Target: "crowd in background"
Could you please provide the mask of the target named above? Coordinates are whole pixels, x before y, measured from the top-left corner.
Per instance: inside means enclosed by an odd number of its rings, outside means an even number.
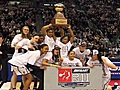
[[[57,58],[54,56],[60,56],[65,59],[65,58],[69,56],[70,53],[74,54],[74,57],[78,52],[78,56],[79,56],[81,61],[88,55],[88,57],[91,53],[90,52],[94,49],[96,49],[105,56],[112,57],[120,56],[120,35],[119,37],[120,31],[119,25],[120,23],[120,11],[116,9],[120,2],[109,0],[74,0],[76,1],[68,0],[56,0],[56,2],[61,1],[65,6],[65,7],[62,13],[64,13],[65,18],[67,18],[69,26],[65,27],[56,27],[51,24],[51,21],[56,13],[54,5],[55,4],[54,0],[41,0],[41,2],[38,0],[34,0],[37,2],[32,4],[31,4],[26,7],[19,7],[16,2],[15,5],[8,7],[10,5],[6,4],[7,7],[0,7],[0,33],[2,33],[1,38],[3,39],[4,37],[4,42],[2,42],[2,43],[4,47],[6,43],[7,44],[9,49],[7,54],[12,54],[11,58],[13,59],[13,63],[14,62],[14,58],[17,50],[17,54],[21,54],[25,53],[30,50],[38,50],[33,46],[41,45],[40,51],[41,49],[42,51],[42,45],[47,47],[47,53],[49,50],[53,54],[52,59],[56,59]],[[45,63],[42,63],[40,65],[44,64],[49,66],[53,66],[57,67],[56,65],[47,63],[48,61],[40,61]],[[11,81],[16,79],[16,72],[14,73],[12,77]],[[54,50],[58,50],[60,51],[56,53],[61,55],[53,55],[54,51]],[[83,59],[83,56],[80,57],[79,52],[83,54],[84,52],[85,54]],[[16,85],[16,81],[11,88],[15,89]],[[11,47],[14,40],[16,42],[12,45],[15,47]],[[27,49],[22,47],[25,45],[27,46]],[[86,62],[80,62],[84,65]],[[38,29],[39,24],[40,25],[42,26]],[[15,59],[15,60],[19,61],[20,58],[18,56],[19,60]],[[39,34],[41,35],[37,35],[37,33]],[[58,45],[58,47],[54,46]],[[56,57],[58,58],[60,59],[60,57]],[[8,64],[7,62],[4,64]],[[5,81],[3,83],[7,81],[5,79]],[[40,89],[38,90],[42,90],[44,89]],[[34,7],[30,6],[33,5]],[[1,83],[0,88],[2,85]],[[29,84],[28,87],[26,88],[29,88]],[[8,58],[6,57],[8,61]],[[36,3],[36,8],[35,6]],[[17,35],[17,40],[16,38]],[[74,50],[73,52],[71,51]],[[28,56],[30,55],[25,55]],[[38,56],[36,59],[37,60]],[[8,65],[3,65],[6,66]],[[6,76],[8,75],[7,73]]]
[[[69,22],[72,27],[73,32],[74,30],[75,37],[74,42],[74,46],[77,46],[81,40],[87,41],[89,49],[90,48],[95,48],[100,49],[101,52],[104,52],[118,54],[118,53],[120,49],[120,39],[119,37],[117,38],[115,37],[119,36],[119,21],[120,14],[116,9],[119,4],[119,2],[110,0],[106,1],[108,0],[75,0],[75,3],[71,4],[69,4],[71,0],[66,1],[61,0],[61,1],[65,6],[65,8],[63,12],[65,16],[68,20],[68,24]],[[25,25],[29,25],[30,27],[30,32],[32,33],[37,32],[36,25],[39,23],[36,23],[37,17],[36,19],[36,14],[41,14],[42,18],[43,25],[45,25],[49,24],[56,13],[55,9],[54,11],[54,6],[45,6],[41,8],[20,8],[18,7],[13,9],[7,8],[0,10],[1,26],[0,32],[2,32],[5,38],[7,44],[10,45],[11,42],[13,38],[16,34],[20,33],[21,27],[21,26]],[[65,3],[69,1],[68,5]],[[48,0],[44,0],[46,1]]]

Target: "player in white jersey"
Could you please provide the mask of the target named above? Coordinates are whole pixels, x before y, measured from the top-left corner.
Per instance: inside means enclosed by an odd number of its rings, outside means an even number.
[[[11,47],[15,48],[15,51],[13,56],[13,58],[14,56],[17,56],[16,53],[18,53],[18,49],[29,44],[30,42],[29,42],[30,35],[29,35],[29,27],[28,26],[23,26],[23,28],[22,27],[21,34],[19,34],[14,37],[11,43]],[[18,45],[16,46],[16,45]],[[23,40],[24,39],[24,40]],[[19,42],[20,42],[20,43]],[[18,43],[19,43],[19,44]]]
[[[63,67],[82,67],[82,63],[79,59],[75,58],[75,52],[73,51],[69,51],[68,53],[68,57],[67,58],[63,58],[63,62],[62,60],[61,65]]]
[[[17,43],[15,47],[15,51],[12,58],[20,55],[28,51],[28,48],[31,48],[30,41],[29,39],[23,39]]]
[[[28,49],[34,50],[33,44],[32,46],[29,39],[23,39],[17,43],[15,47],[15,51],[12,58],[16,57],[25,53],[29,50]],[[17,80],[17,76],[16,73],[13,72],[13,77],[12,78],[14,81]],[[13,69],[15,67],[13,66],[10,68]],[[22,89],[22,85],[21,83],[21,87]],[[24,77],[21,78],[24,79]],[[15,81],[14,84],[15,86]]]
[[[117,68],[107,57],[103,56],[100,55],[98,51],[99,50],[93,50],[91,54],[93,56],[88,60],[87,65],[93,68],[95,64],[102,64],[103,72],[103,78],[102,76],[103,80],[103,90],[110,90],[108,89],[107,88],[111,78],[110,68],[114,69],[118,69]]]
[[[38,44],[40,45],[44,44],[44,36],[45,35],[41,34],[40,33],[39,38]]]
[[[37,43],[39,39],[39,35],[36,34],[32,36],[31,39],[32,40],[26,39],[25,38],[18,42],[15,47],[15,51],[13,57],[11,58],[13,58],[20,55],[25,53],[29,50],[35,50],[37,48],[36,45],[37,47]],[[13,72],[13,77],[12,75],[11,81],[17,81],[17,77],[16,73]],[[10,69],[12,69],[16,66],[12,66],[12,68]],[[13,82],[15,83],[12,83],[14,86],[16,82]],[[23,88],[21,83],[21,90]],[[21,78],[24,80],[24,77]],[[12,88],[12,87],[11,86],[11,88]]]
[[[68,27],[68,31],[70,34],[70,36],[66,35],[65,35],[62,37],[61,37],[60,41],[58,38],[56,41],[56,45],[58,45],[61,49],[60,48],[60,53],[62,58],[66,58],[68,54],[68,52],[71,48],[73,44],[74,36],[74,34],[72,30],[70,24]]]
[[[23,39],[29,39],[30,38],[29,27],[28,26],[24,26],[22,27],[21,34],[17,34],[13,39],[13,40],[12,39],[11,46],[13,48],[15,49],[14,55],[13,55],[13,58],[14,56],[17,56],[23,53],[22,52],[27,52],[27,50],[26,50],[26,46],[24,45],[23,46],[25,46],[25,47],[20,48],[21,45],[22,45],[21,43],[23,43],[24,41]],[[22,88],[22,85],[21,85],[21,88]],[[11,89],[12,89],[12,86],[11,86]],[[18,46],[16,46],[17,44]],[[18,51],[18,49],[20,50]],[[16,77],[16,74],[15,77]],[[27,42],[29,42],[27,41]],[[22,40],[23,40],[23,41]],[[20,42],[20,43],[19,42]],[[19,43],[19,44],[18,43]],[[11,69],[12,69],[12,68]],[[14,73],[13,73],[14,74]],[[15,79],[15,78],[14,78]],[[14,80],[15,81],[15,80]]]
[[[52,63],[54,62],[51,63],[51,60],[54,61],[53,58],[54,57],[52,52],[48,52],[46,55],[46,56],[39,58],[40,59],[36,61],[34,65],[34,66],[30,64],[27,64],[28,69],[34,69],[31,73],[37,77],[37,78],[41,80],[39,80],[40,83],[37,90],[44,90],[44,69],[39,70],[38,66],[39,67],[46,65],[44,66],[48,65],[46,66],[59,67],[60,67],[60,65],[55,63],[56,62]],[[57,53],[58,55],[57,51],[58,52],[60,48],[56,47],[54,47],[54,49],[56,52],[55,56]],[[59,58],[59,57],[58,56],[58,58]],[[37,70],[37,68],[38,68],[38,69]]]
[[[53,28],[51,28],[52,26],[52,24],[48,24],[50,25],[43,26],[41,30],[43,35],[44,35],[45,39],[44,37],[44,43],[48,45],[49,47],[49,51],[53,51],[52,50],[54,47],[56,39],[56,36],[55,36]]]
[[[48,49],[49,51],[49,49],[47,44],[43,44],[39,46],[38,45],[39,50],[31,51],[26,52],[26,53],[15,57],[8,61],[12,66],[16,66],[13,68],[13,72],[14,72],[18,75],[23,75],[26,79],[23,84],[24,84],[24,89],[22,90],[28,90],[28,89],[33,78],[33,76],[29,73],[34,72],[36,72],[35,76],[36,75],[38,75],[36,74],[40,72],[32,71],[32,67],[31,69],[28,68],[30,67],[26,68],[27,64],[37,66],[40,70],[40,68],[43,69],[45,68],[41,65],[50,66],[57,67],[57,65],[51,64],[48,63],[49,57]],[[13,86],[13,89],[17,87]],[[13,82],[15,81],[11,81],[11,83]]]
[[[29,27],[27,26],[23,26],[22,31],[21,29],[21,34],[17,34],[13,39],[11,43],[11,47],[15,47],[18,42],[25,38],[30,38],[29,29]]]
[[[62,59],[60,54],[60,50],[61,48],[59,46],[55,45],[53,50],[50,52],[49,53],[49,63],[50,63],[54,64],[59,65],[59,61]]]
[[[39,34],[34,34],[31,36],[30,43],[32,48],[29,48],[27,49],[31,51],[38,50],[38,45],[41,45],[39,44],[38,43],[40,38]],[[33,89],[37,89],[37,84],[38,80],[35,76],[33,82],[34,80],[34,84]]]
[[[49,47],[49,51],[53,51],[51,50],[54,49],[54,46],[57,38],[56,37],[54,31],[53,25],[51,24],[43,26],[41,30],[43,35],[44,35],[44,42],[46,45],[47,43]],[[63,30],[62,28],[58,27],[59,28],[61,33],[59,33],[63,36],[64,31]]]
[[[29,87],[33,77],[30,73],[30,71],[24,66],[28,64],[26,63],[32,64],[30,65],[34,65],[36,61],[40,59],[41,58],[42,58],[47,54],[48,50],[49,49],[47,44],[44,44],[40,46],[39,47],[40,50],[33,51],[29,51],[26,53],[15,57],[8,61],[11,65],[15,66],[13,69],[14,72],[18,75],[24,75],[24,76],[26,79],[24,83],[24,89],[22,90],[28,90]],[[13,86],[11,87],[15,88],[17,87]],[[11,83],[13,82],[15,81],[11,81]]]
[[[89,59],[90,49],[87,49],[87,43],[86,42],[82,42],[78,44],[80,45],[72,50],[75,52],[76,56],[76,58],[80,59],[83,65],[84,66],[85,66],[86,60],[88,57]]]

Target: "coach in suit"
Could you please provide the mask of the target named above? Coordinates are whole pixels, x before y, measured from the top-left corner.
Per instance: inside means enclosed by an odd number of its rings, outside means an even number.
[[[8,67],[7,63],[8,59],[7,52],[8,54],[8,48],[7,44],[4,43],[3,35],[0,33],[0,65],[1,73],[1,77],[2,83],[0,84],[0,88],[6,81],[7,83],[8,75]]]

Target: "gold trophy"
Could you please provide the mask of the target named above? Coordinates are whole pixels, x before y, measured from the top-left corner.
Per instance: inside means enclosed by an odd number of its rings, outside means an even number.
[[[61,3],[58,3],[54,5],[55,7],[56,12],[57,12],[51,22],[53,25],[54,26],[67,26],[68,24],[66,23],[68,23],[66,18],[65,18],[63,13],[62,12],[65,6]]]

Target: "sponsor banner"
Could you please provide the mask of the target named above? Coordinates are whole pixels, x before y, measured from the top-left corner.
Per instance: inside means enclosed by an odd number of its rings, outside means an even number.
[[[110,68],[111,74],[111,80],[120,80],[120,62],[112,62],[119,68],[117,70],[111,69]]]
[[[72,89],[77,90],[102,90],[102,68],[100,64],[99,66],[95,66],[95,68],[83,67],[67,67],[59,68],[49,67],[45,70],[44,75],[44,89],[47,90],[74,90]],[[98,82],[100,83],[95,83]]]
[[[120,85],[120,80],[111,80],[109,84],[110,86],[114,86],[116,82],[117,83],[119,87]]]
[[[67,69],[63,68],[65,69],[58,69],[58,85],[61,85],[63,87],[73,87],[71,88],[80,87],[85,87],[90,84],[89,78],[90,68],[75,68]]]

